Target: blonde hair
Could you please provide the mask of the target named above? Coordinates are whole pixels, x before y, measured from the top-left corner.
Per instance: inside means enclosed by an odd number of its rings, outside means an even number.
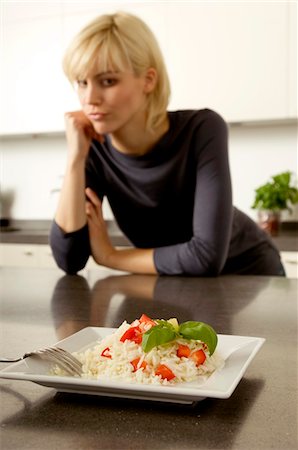
[[[123,12],[118,12],[114,14],[99,16],[85,27],[72,41],[65,54],[63,62],[64,72],[71,83],[79,79],[84,79],[95,65],[100,71],[115,70],[123,71],[128,68],[137,76],[141,75],[145,70],[152,67],[157,71],[157,79],[155,87],[148,95],[147,114],[147,129],[155,129],[164,121],[170,96],[170,84],[166,68],[160,48],[154,35],[150,29],[139,17]]]

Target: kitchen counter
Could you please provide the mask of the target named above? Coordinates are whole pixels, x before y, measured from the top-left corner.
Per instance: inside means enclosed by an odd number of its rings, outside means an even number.
[[[49,230],[51,225],[51,221],[45,220],[17,220],[11,222],[9,227],[3,227],[0,231],[0,242],[5,243],[34,244],[48,244]],[[295,222],[285,222],[282,225],[279,235],[273,238],[273,240],[280,251],[298,251],[298,224]],[[124,236],[114,221],[109,220],[107,223],[107,228],[112,241],[113,245],[118,246],[129,246],[130,244],[129,240]]]
[[[49,244],[49,230],[50,232],[51,221],[45,220],[17,220],[15,221],[11,221],[9,226],[0,228],[0,243],[33,244]],[[129,242],[119,229],[114,221],[107,221],[107,228],[112,241],[113,245],[118,246],[130,246]]]
[[[154,318],[178,317],[179,321],[200,320],[211,324],[219,334],[227,334],[264,337],[266,342],[254,359],[230,399],[206,399],[190,405],[122,399],[61,392],[26,381],[0,379],[1,405],[1,448],[6,450],[33,449],[90,450],[95,449],[114,450],[139,449],[152,450],[233,449],[239,450],[280,449],[295,450],[297,446],[297,280],[276,277],[232,276],[213,278],[165,277],[120,274],[106,269],[88,270],[85,277],[61,275],[58,269],[21,269],[1,268],[0,273],[1,297],[0,327],[1,331],[1,355],[8,357],[20,355],[31,349],[52,344],[87,326],[117,327],[125,319],[131,321],[144,312]]]

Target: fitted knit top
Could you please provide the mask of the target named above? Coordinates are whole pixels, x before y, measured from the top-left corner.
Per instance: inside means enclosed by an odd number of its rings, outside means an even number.
[[[154,248],[154,263],[159,274],[208,276],[223,273],[245,272],[247,266],[259,251],[263,252],[265,247],[278,254],[270,238],[246,215],[233,206],[227,144],[228,140],[227,125],[220,115],[210,109],[168,112],[170,126],[168,130],[150,151],[141,156],[134,156],[123,153],[114,148],[107,134],[103,143],[93,140],[86,163],[86,185],[93,189],[101,199],[107,197],[117,223],[124,234],[136,248]],[[75,273],[84,267],[90,255],[88,225],[71,233],[64,233],[54,220],[51,231],[50,241],[57,264],[68,273]]]

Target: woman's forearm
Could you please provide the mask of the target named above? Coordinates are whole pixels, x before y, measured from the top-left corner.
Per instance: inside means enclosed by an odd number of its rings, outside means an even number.
[[[157,274],[157,271],[155,267],[153,255],[154,251],[153,249],[148,249],[128,248],[126,249],[114,249],[108,254],[106,256],[102,264],[106,266],[114,269],[137,274]]]
[[[86,214],[88,223],[91,252],[94,259],[98,264],[117,270],[138,274],[157,274],[154,262],[154,249],[146,249],[132,248],[120,249],[114,248],[109,237],[102,212],[102,202],[91,188],[86,188],[86,195],[88,199],[86,206]]]
[[[82,161],[68,162],[64,178],[57,209],[55,219],[58,225],[66,232],[70,232],[75,231],[83,227],[87,222],[85,207],[85,162],[83,159]]]
[[[73,111],[65,114],[65,123],[68,152],[67,166],[64,178],[55,218],[58,225],[66,232],[70,232],[75,231],[83,227],[87,222],[85,207],[85,165],[91,143],[91,139],[95,137],[101,140],[100,136],[96,134],[91,124],[82,111]]]

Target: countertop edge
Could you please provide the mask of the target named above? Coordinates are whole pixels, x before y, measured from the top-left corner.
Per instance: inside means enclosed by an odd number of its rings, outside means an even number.
[[[8,244],[49,245],[49,233],[52,221],[48,220],[11,220],[7,226],[1,228],[0,235],[0,243]],[[298,251],[298,222],[283,222],[278,236],[273,236],[272,239],[279,251]],[[107,228],[113,245],[118,246],[131,246],[131,244],[118,227],[115,221],[111,220],[106,220]]]

